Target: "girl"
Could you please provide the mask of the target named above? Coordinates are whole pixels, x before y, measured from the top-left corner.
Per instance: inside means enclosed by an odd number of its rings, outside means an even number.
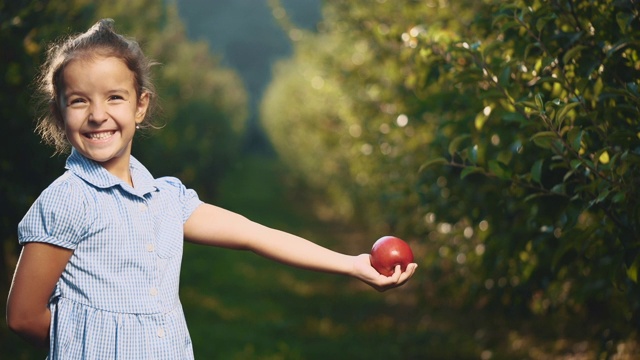
[[[144,166],[131,155],[132,140],[137,129],[147,124],[154,105],[154,91],[149,76],[152,63],[144,56],[137,43],[114,32],[112,20],[102,20],[87,31],[50,49],[41,80],[41,87],[49,103],[50,114],[40,118],[37,129],[45,141],[54,145],[59,153],[72,145],[65,173],[44,190],[18,226],[19,241],[23,248],[15,273],[7,304],[7,321],[11,329],[35,344],[49,347],[49,359],[193,359],[192,347],[178,295],[178,285],[183,240],[206,245],[247,250],[289,265],[312,270],[353,276],[381,291],[401,285],[411,277],[418,265],[411,263],[403,273],[398,266],[393,276],[385,277],[371,267],[368,254],[349,256],[335,252],[293,235],[263,226],[232,212],[201,202],[194,191],[186,188],[178,179],[167,177],[154,179]]]

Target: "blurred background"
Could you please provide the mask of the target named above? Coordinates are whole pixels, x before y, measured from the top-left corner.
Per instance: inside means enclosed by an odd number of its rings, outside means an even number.
[[[388,0],[321,1],[317,0],[143,0],[87,1],[0,0],[0,117],[4,125],[0,135],[0,292],[5,299],[19,252],[15,227],[40,192],[63,172],[65,156],[54,156],[34,132],[33,82],[50,41],[85,30],[102,17],[114,18],[117,31],[136,38],[150,57],[160,62],[154,73],[162,109],[163,128],[137,137],[133,152],[155,176],[175,175],[207,201],[234,210],[266,225],[293,232],[336,250],[352,254],[368,252],[376,238],[391,234],[410,242],[420,266],[414,278],[404,287],[380,294],[351,279],[289,268],[248,253],[185,245],[181,294],[197,359],[639,359],[640,299],[637,270],[640,265],[640,18],[637,0],[508,1]],[[11,334],[3,322],[0,326],[2,359],[41,359],[47,356]]]

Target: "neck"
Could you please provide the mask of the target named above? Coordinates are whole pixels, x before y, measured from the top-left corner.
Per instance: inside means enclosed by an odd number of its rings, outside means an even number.
[[[108,161],[101,164],[105,169],[115,176],[122,180],[128,184],[133,187],[133,183],[131,175],[130,166],[130,162],[128,161],[124,162],[122,161],[114,163]]]

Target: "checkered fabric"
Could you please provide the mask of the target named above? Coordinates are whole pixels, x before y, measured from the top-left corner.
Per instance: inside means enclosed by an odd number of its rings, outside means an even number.
[[[55,288],[50,301],[52,315],[50,353],[48,359],[193,359],[191,342],[178,296],[179,278],[183,246],[183,224],[201,203],[195,191],[186,188],[178,179],[169,177],[154,179],[144,166],[132,156],[130,165],[134,188],[111,174],[99,164],[84,157],[74,150],[67,160],[67,171],[42,192],[18,226],[19,243],[43,242],[75,250]]]

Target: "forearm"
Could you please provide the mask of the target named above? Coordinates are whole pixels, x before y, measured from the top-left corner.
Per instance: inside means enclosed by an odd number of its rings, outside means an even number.
[[[369,254],[361,254],[354,257],[336,252],[307,240],[281,231],[272,229],[254,223],[250,226],[256,229],[249,229],[249,233],[255,232],[254,241],[250,241],[246,248],[260,255],[295,267],[324,272],[348,275],[361,280],[378,290],[383,291],[401,285],[411,277],[416,268],[417,264],[410,264],[405,272],[401,272],[400,265],[398,265],[395,272],[390,276],[381,275],[371,266]]]
[[[248,249],[260,255],[288,265],[311,270],[339,274],[352,275],[354,270],[353,265],[354,261],[353,256],[342,254],[319,245],[303,238],[279,230],[273,229],[255,223],[251,225],[256,227],[255,241],[251,242]]]
[[[369,254],[350,256],[329,249],[295,235],[267,227],[252,221],[240,215],[209,204],[202,204],[191,215],[184,225],[184,234],[187,241],[210,246],[218,246],[227,248],[248,250],[265,257],[295,267],[317,271],[348,275],[360,279],[378,290],[383,291],[401,285],[411,277],[416,268],[417,264],[411,264],[405,272],[401,272],[399,266],[394,274],[388,277],[380,274],[371,266]]]
[[[330,250],[298,236],[268,227],[252,221],[239,214],[207,204],[203,204],[194,212],[185,224],[185,236],[188,241],[205,245],[247,250],[252,251],[260,255],[291,266],[325,272],[345,274],[353,274],[353,257]]]
[[[51,314],[48,308],[37,314],[16,314],[12,315],[7,314],[7,323],[9,328],[19,336],[35,346],[43,348],[47,348],[49,345],[49,331],[51,319]]]

